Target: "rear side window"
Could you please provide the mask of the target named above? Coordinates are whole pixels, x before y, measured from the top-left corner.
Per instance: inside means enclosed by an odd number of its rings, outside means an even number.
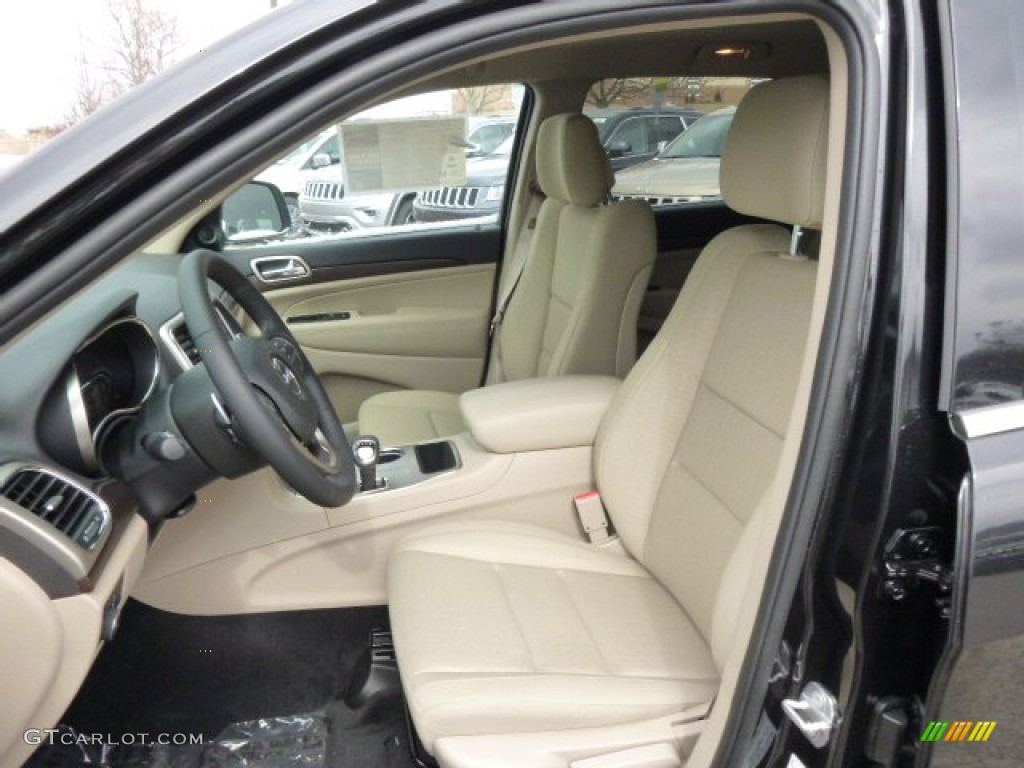
[[[594,84],[587,95],[587,108],[603,136],[617,179],[611,193],[614,199],[642,198],[655,207],[720,200],[719,167],[721,153],[730,127],[735,106],[759,79],[730,77],[694,77],[676,75],[667,77],[605,79]],[[622,118],[624,112],[637,113],[636,117]]]

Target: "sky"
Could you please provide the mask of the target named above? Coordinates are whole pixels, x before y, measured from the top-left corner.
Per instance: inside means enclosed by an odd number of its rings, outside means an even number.
[[[102,46],[109,38],[110,26],[107,0],[0,0],[0,129],[15,135],[23,134],[26,129],[61,122],[72,103],[77,73],[76,62],[83,40],[86,47]],[[176,17],[182,44],[176,58],[184,58],[270,11],[270,0],[145,0],[149,5],[168,11]],[[278,5],[284,5],[290,0],[279,0]]]

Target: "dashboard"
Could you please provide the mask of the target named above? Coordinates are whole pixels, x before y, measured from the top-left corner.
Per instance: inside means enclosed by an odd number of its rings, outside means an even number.
[[[194,491],[218,473],[189,449],[169,462],[166,447],[177,431],[171,403],[174,382],[203,380],[204,372],[182,316],[177,287],[178,254],[133,256],[2,349],[4,375],[0,380],[0,604],[4,630],[0,640],[0,677],[4,682],[0,723],[0,759],[12,748],[23,749],[18,730],[57,721],[86,676],[99,647],[115,635],[121,610],[140,573],[151,538],[165,516],[194,502]],[[233,303],[211,286],[220,316],[233,333],[240,331],[232,315]],[[158,436],[156,457],[144,441],[150,433]]]
[[[144,256],[130,259],[3,350],[5,376],[0,383],[0,556],[14,562],[52,598],[72,596],[88,588],[124,522],[139,512],[139,501],[131,486],[104,464],[104,450],[111,436],[130,428],[145,405],[162,393],[183,370],[175,352],[153,330],[179,313],[175,269],[181,258]]]

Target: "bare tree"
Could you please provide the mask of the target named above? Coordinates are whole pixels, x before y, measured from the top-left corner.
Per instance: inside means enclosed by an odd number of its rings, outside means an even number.
[[[588,92],[586,99],[587,103],[599,108],[606,108],[619,101],[625,101],[648,92],[653,88],[653,78],[611,78],[601,80],[595,83]]]
[[[64,121],[65,125],[70,126],[96,111],[112,98],[108,84],[98,80],[85,52],[84,44],[80,44],[80,50],[76,58],[77,73],[72,104],[65,114]]]
[[[159,9],[148,7],[146,0],[108,0],[108,9],[114,25],[114,34],[110,47],[111,57],[105,66],[113,84],[120,92],[139,85],[164,69],[181,44],[175,17]]]
[[[456,92],[468,115],[477,115],[485,113],[488,108],[501,102],[507,95],[508,87],[504,85],[487,85],[483,86],[458,88]]]
[[[111,36],[105,44],[88,46],[80,34],[79,52],[76,58],[77,74],[72,104],[65,116],[65,124],[70,125],[85,117],[125,91],[144,82],[165,68],[181,45],[176,18],[167,12],[150,6],[148,0],[107,0],[108,12],[113,23]],[[100,63],[95,63],[89,52],[90,48],[98,48],[103,51]]]

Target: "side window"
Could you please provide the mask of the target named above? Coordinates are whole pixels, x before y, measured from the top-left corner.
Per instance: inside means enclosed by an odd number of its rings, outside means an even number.
[[[614,130],[605,145],[609,153],[613,157],[648,152],[649,138],[646,119],[636,117],[630,117],[622,121]]]
[[[470,150],[478,156],[491,155],[497,148],[515,129],[515,123],[510,120],[501,122],[485,124],[470,132],[467,138],[468,143],[472,145]]]
[[[321,151],[324,154],[329,158],[332,164],[336,164],[340,162],[340,148],[337,135],[332,135],[324,144]]]
[[[284,195],[293,219],[287,238],[373,235],[420,223],[459,225],[464,222],[496,221],[502,205],[525,89],[521,84],[501,84],[419,94],[384,103],[329,127],[302,143],[254,178],[275,184]]]
[[[685,128],[682,119],[676,116],[656,116],[649,119],[649,128],[654,146],[651,150],[656,149],[657,145],[663,142],[667,143],[674,139]]]

